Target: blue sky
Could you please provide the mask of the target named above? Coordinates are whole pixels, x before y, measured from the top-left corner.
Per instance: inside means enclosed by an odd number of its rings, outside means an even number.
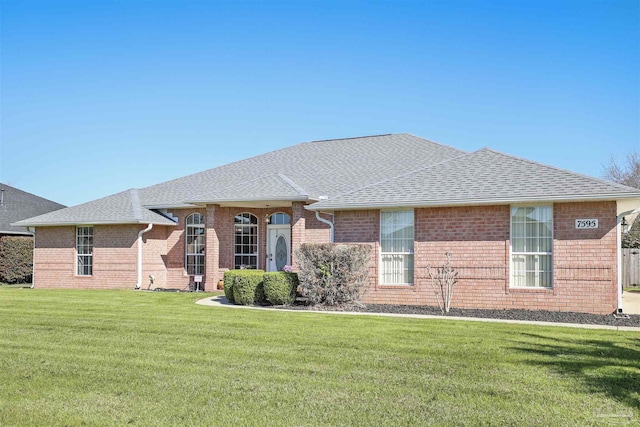
[[[621,161],[628,152],[640,149],[640,1],[453,1],[23,1],[0,0],[0,181],[70,206],[134,187],[139,188],[305,141],[388,133],[410,133],[467,151],[484,147],[597,177],[611,156]]]

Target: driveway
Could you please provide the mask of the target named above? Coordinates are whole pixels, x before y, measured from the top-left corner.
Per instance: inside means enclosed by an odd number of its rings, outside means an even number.
[[[626,291],[628,292],[623,292],[622,301],[623,313],[628,314],[640,314],[640,292],[630,292]]]

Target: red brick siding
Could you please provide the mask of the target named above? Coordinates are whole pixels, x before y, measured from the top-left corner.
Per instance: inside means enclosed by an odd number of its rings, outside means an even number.
[[[365,300],[371,303],[375,300],[376,292],[378,281],[378,272],[380,215],[379,210],[364,210],[360,211],[344,211],[335,213],[334,236],[335,243],[352,243],[367,244],[371,246],[371,261],[369,267],[369,286]],[[393,293],[389,293],[389,303],[392,304],[396,297]]]
[[[147,232],[142,235],[143,245],[143,256],[141,288],[143,289],[161,287],[169,287],[167,284],[167,275],[168,271],[166,267],[168,256],[167,246],[168,236],[174,231],[175,227],[171,227],[155,225],[151,231]],[[150,286],[149,274],[154,276],[154,283]],[[133,245],[137,252],[137,244]],[[136,255],[136,263],[137,261],[137,253]]]
[[[309,211],[305,209],[305,243],[329,243],[331,239],[331,230],[329,225],[321,222],[317,219],[314,211]],[[328,214],[320,214],[322,218],[333,222],[333,217]]]
[[[617,302],[616,273],[616,202],[560,203],[554,205],[554,289],[515,289],[509,287],[510,245],[510,206],[423,208],[415,210],[414,286],[387,286],[378,283],[378,268],[372,268],[372,276],[364,302],[425,305],[437,305],[426,271],[427,265],[440,266],[444,261],[446,252],[452,252],[452,264],[459,270],[460,278],[456,288],[452,305],[461,308],[521,309],[610,313],[616,309]],[[336,212],[336,242],[372,244],[376,265],[379,254],[379,212],[368,210]],[[576,230],[574,224],[577,218],[599,218],[598,230]]]
[[[474,308],[513,308],[612,313],[617,307],[616,268],[616,202],[589,202],[585,203],[558,203],[554,205],[554,289],[514,289],[509,287],[510,244],[510,206],[423,208],[415,210],[415,270],[413,286],[387,286],[378,282],[379,234],[379,210],[369,210],[336,212],[335,217],[335,242],[369,244],[372,248],[371,274],[365,301],[371,303],[419,304],[436,305],[426,271],[427,265],[440,266],[447,251],[453,253],[452,262],[461,275],[453,301],[453,307]],[[176,209],[171,213],[180,220],[177,227],[156,226],[143,236],[143,288],[148,285],[148,274],[156,276],[154,286],[184,288],[189,279],[184,270],[184,234],[186,217],[195,212],[205,215],[207,233],[205,290],[213,290],[225,270],[234,267],[234,216],[247,211],[258,218],[259,247],[258,268],[266,268],[266,215],[276,212],[284,212],[292,216],[292,247],[293,251],[304,242],[329,242],[330,229],[296,201],[291,208],[256,209],[224,208],[212,205],[204,209]],[[36,287],[90,288],[133,288],[137,280],[137,234],[145,225],[96,225],[94,229],[94,274],[90,277],[76,276],[75,227],[37,227],[34,257],[34,283]],[[577,218],[598,218],[600,228],[593,230],[576,230],[574,225]]]
[[[158,287],[176,288],[181,289],[186,288],[189,284],[190,279],[185,270],[185,247],[186,243],[185,238],[186,222],[186,218],[192,214],[197,213],[205,216],[205,225],[208,221],[206,209],[176,209],[168,211],[173,217],[178,219],[178,225],[175,227],[168,227],[166,242],[167,251],[164,262],[166,267],[166,281],[164,285],[158,284]],[[207,252],[209,249],[208,245],[205,249],[205,272],[208,266]],[[209,231],[207,228],[206,233],[207,244],[209,239]],[[206,275],[204,279],[206,284]]]
[[[109,289],[128,288],[133,289],[137,280],[136,245],[137,232],[143,227],[135,225],[96,225],[94,229],[93,276],[76,276],[76,256],[75,247],[76,227],[37,227],[36,232],[36,247],[34,251],[35,276],[34,281],[34,287],[63,288],[74,288]]]

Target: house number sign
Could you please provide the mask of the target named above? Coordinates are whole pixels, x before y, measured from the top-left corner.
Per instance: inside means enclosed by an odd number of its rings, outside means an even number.
[[[598,219],[576,219],[575,222],[575,228],[578,229],[597,229],[598,227]]]

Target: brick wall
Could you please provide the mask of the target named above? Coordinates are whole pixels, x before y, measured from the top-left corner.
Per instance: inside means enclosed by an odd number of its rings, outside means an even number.
[[[378,283],[378,272],[375,266],[371,269],[371,276],[364,302],[421,305],[437,305],[426,269],[427,265],[441,266],[445,259],[445,252],[452,252],[452,263],[459,273],[459,282],[455,290],[452,306],[462,308],[521,309],[588,312],[605,314],[613,312],[617,308],[616,267],[616,202],[590,202],[586,203],[559,203],[554,205],[554,289],[515,289],[509,287],[510,247],[510,206],[496,206],[424,208],[415,210],[414,286],[390,286]],[[353,243],[366,243],[372,245],[374,261],[379,259],[379,212],[369,210],[336,212],[336,242]],[[576,230],[574,224],[577,218],[599,218],[599,228],[595,230]]]
[[[144,227],[137,225],[95,225],[94,230],[93,269],[93,276],[77,276],[75,246],[76,228],[72,226],[68,227],[37,227],[36,232],[36,246],[34,252],[34,261],[35,267],[34,286],[51,288],[126,289],[133,289],[137,280],[137,250],[136,241],[138,231]],[[149,265],[150,271],[155,271],[157,264],[152,261]]]
[[[183,289],[188,287],[190,278],[186,273],[185,266],[185,240],[186,218],[194,213],[198,213],[205,216],[205,227],[208,227],[208,218],[206,209],[182,209],[168,210],[173,217],[178,219],[178,225],[175,227],[168,227],[166,241],[166,255],[163,260],[165,265],[166,275],[166,281],[164,285],[158,284],[159,287]],[[207,267],[206,256],[206,252],[209,248],[205,247],[205,272]],[[209,237],[208,228],[206,234],[207,244]]]
[[[359,211],[344,211],[335,213],[334,234],[334,241],[337,243],[352,243],[367,244],[371,246],[371,255],[369,267],[369,284],[367,294],[365,301],[372,303],[376,301],[383,301],[378,296],[382,298],[385,296],[377,293],[378,285],[378,267],[377,263],[379,256],[379,243],[380,215],[379,210],[363,210]],[[389,300],[387,303],[393,303],[398,296],[391,292],[386,295]],[[400,301],[404,297],[399,297]],[[396,302],[404,304],[404,302]]]
[[[440,266],[449,250],[460,278],[453,300],[453,307],[472,308],[513,308],[612,313],[617,307],[616,268],[616,202],[590,202],[586,203],[558,203],[554,205],[554,289],[515,289],[509,287],[510,245],[509,241],[510,206],[423,208],[415,210],[415,269],[413,286],[388,286],[378,282],[379,234],[379,210],[345,211],[335,213],[335,242],[358,243],[372,245],[369,286],[364,302],[430,305],[436,304],[426,271],[427,265]],[[177,227],[156,226],[143,236],[143,288],[147,287],[149,274],[155,275],[155,287],[185,288],[189,280],[184,269],[185,225],[187,216],[195,212],[205,215],[207,237],[205,290],[213,290],[224,271],[234,267],[234,216],[246,211],[258,217],[258,268],[266,268],[266,216],[275,212],[284,212],[292,216],[292,245],[294,250],[303,242],[329,242],[330,228],[316,219],[314,214],[299,203],[290,208],[250,209],[210,206],[205,209],[176,209],[171,213],[180,220]],[[37,227],[34,255],[34,286],[39,287],[88,288],[133,288],[137,280],[137,234],[145,225],[94,225],[94,268],[92,277],[76,276],[75,227]],[[577,218],[598,218],[600,228],[593,230],[576,230],[574,224]]]
[[[295,202],[293,208],[286,207],[270,208],[250,208],[222,207],[215,205],[208,205],[206,209],[177,209],[170,211],[174,217],[179,218],[179,226],[168,232],[167,243],[168,250],[167,261],[167,287],[183,287],[189,279],[184,270],[185,225],[187,217],[193,213],[198,212],[205,216],[206,230],[206,250],[204,286],[207,291],[214,290],[218,281],[222,280],[224,271],[234,268],[235,235],[234,230],[234,220],[236,215],[243,213],[250,213],[258,218],[258,268],[266,270],[267,240],[267,217],[274,213],[280,212],[288,214],[292,219],[292,244],[296,249],[302,241],[317,243],[330,241],[330,230],[329,226],[317,220],[315,213],[304,209],[304,204]],[[322,215],[329,219],[331,215]]]

